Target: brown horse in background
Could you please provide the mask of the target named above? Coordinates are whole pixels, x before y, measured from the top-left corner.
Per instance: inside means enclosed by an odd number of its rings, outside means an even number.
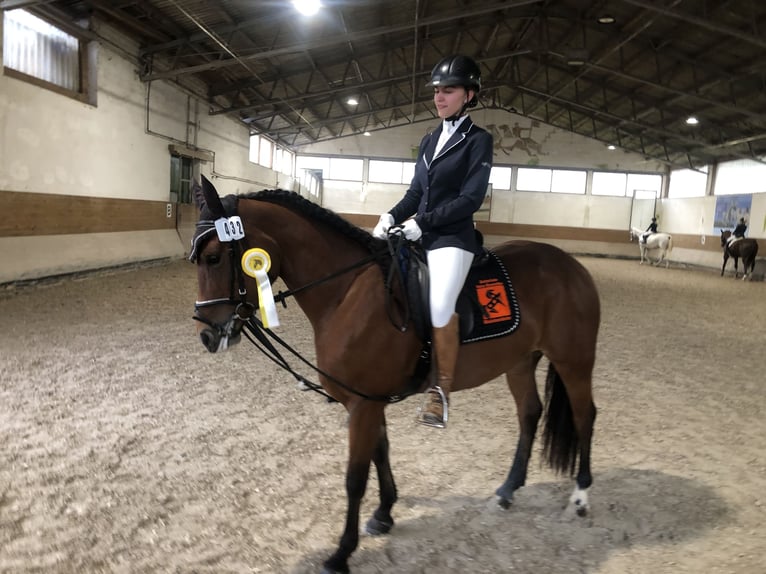
[[[385,406],[414,392],[409,384],[424,346],[411,327],[405,330],[393,325],[388,315],[383,266],[391,263],[384,241],[375,240],[368,232],[290,191],[269,190],[247,195],[219,197],[213,185],[203,178],[203,187],[196,194],[201,211],[190,259],[197,263],[198,293],[195,316],[203,345],[212,353],[236,343],[258,305],[256,281],[243,273],[239,263],[246,250],[257,247],[269,254],[268,278],[273,281],[280,276],[313,326],[320,385],[348,411],[349,453],[345,484],[348,505],[345,526],[336,551],[324,563],[322,573],[349,573],[348,559],[359,544],[359,509],[366,490],[371,463],[376,467],[379,486],[379,505],[365,526],[369,534],[387,534],[394,524],[391,512],[398,495],[390,465]],[[496,490],[497,502],[504,508],[509,507],[515,491],[525,483],[534,438],[544,409],[535,382],[535,369],[544,354],[549,361],[545,398],[544,459],[555,471],[573,474],[579,458],[575,487],[568,508],[583,516],[588,510],[588,491],[591,484],[590,451],[596,409],[592,397],[592,379],[600,317],[600,303],[596,287],[588,271],[571,256],[551,245],[517,240],[493,249],[505,265],[517,294],[521,323],[513,334],[460,346],[453,391],[473,388],[504,374],[517,407],[520,432],[513,462],[504,483]],[[239,215],[244,237],[230,241],[215,230],[215,220],[236,222]],[[460,460],[460,451],[449,454]]]
[[[751,275],[754,271],[756,258],[758,251],[758,244],[757,240],[750,238],[741,238],[729,243],[732,232],[728,230],[721,231],[721,245],[723,249],[723,261],[721,275],[723,277],[726,264],[729,258],[733,258],[734,261],[735,279],[738,275],[738,261],[741,256],[743,263],[743,280],[747,279],[748,275],[748,267]]]

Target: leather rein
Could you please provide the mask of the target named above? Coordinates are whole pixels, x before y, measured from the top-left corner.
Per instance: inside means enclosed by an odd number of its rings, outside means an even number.
[[[308,360],[271,330],[263,327],[261,320],[255,315],[255,305],[247,300],[247,291],[243,271],[240,262],[242,255],[248,248],[244,238],[229,243],[230,275],[230,296],[194,302],[195,315],[191,318],[203,323],[218,332],[219,336],[230,336],[235,333],[237,321],[243,334],[257,349],[276,364],[294,376],[303,390],[311,390],[325,396],[329,401],[336,402],[319,384],[310,381],[293,369],[272,342],[272,340],[288,351],[313,370],[348,392],[367,400],[391,403],[399,402],[416,393],[416,390],[409,390],[402,394],[388,395],[369,395],[361,392],[320,369]],[[346,267],[297,288],[279,292],[274,297],[274,301],[282,304],[283,308],[287,308],[286,299],[311,288],[336,278],[373,262],[380,262],[383,254],[388,251],[393,258],[386,281],[387,299],[387,308],[392,323],[389,301],[392,297],[394,276],[398,274],[399,280],[403,281],[395,259],[395,254],[400,247],[402,234],[389,234],[386,248],[377,251]],[[197,315],[198,310],[219,305],[231,305],[236,308],[224,326]],[[197,228],[207,228],[197,238],[202,237],[208,233],[215,230],[213,221],[204,220],[197,223]],[[406,330],[409,312],[407,311],[403,325],[394,325],[402,331]]]

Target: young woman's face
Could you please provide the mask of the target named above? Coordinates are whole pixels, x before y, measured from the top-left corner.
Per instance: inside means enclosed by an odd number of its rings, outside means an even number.
[[[434,89],[434,101],[439,117],[443,119],[459,114],[464,104],[471,100],[474,94],[473,90],[467,90],[461,86],[436,86]]]

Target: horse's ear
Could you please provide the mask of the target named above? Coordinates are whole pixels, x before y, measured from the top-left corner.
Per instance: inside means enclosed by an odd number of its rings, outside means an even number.
[[[202,195],[204,202],[215,218],[225,217],[226,216],[224,208],[217,191],[211,182],[203,175],[201,176],[202,182]]]
[[[192,183],[191,192],[194,202],[195,206],[201,211],[205,204],[205,200],[202,192],[202,188],[198,181],[195,178]]]

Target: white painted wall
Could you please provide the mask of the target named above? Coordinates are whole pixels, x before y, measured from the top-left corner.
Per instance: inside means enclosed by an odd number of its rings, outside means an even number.
[[[199,101],[171,82],[153,82],[150,90],[139,81],[133,56],[138,48],[103,25],[96,29],[108,40],[100,46],[98,69],[98,105],[90,106],[18,80],[0,75],[0,190],[166,201],[169,197],[170,163],[168,143],[182,144],[211,152],[215,160],[201,164],[201,172],[212,179],[221,193],[244,193],[277,186],[306,193],[291,179],[249,162],[249,133],[247,127],[223,115],[209,116],[205,101]],[[174,231],[0,238],[0,283],[157,258],[182,256],[184,248]],[[492,130],[498,143],[495,165],[529,165],[656,173],[665,171],[663,165],[620,150],[607,151],[605,144],[503,111],[478,109],[471,115],[478,124]],[[492,221],[620,230],[629,228],[632,199],[494,190],[491,215]],[[372,137],[354,136],[299,148],[297,153],[375,158],[411,159],[423,135],[439,124],[435,119],[372,133]],[[378,214],[395,205],[407,188],[403,185],[365,184],[324,180],[321,204],[339,212]],[[715,207],[715,196],[689,199],[665,199],[658,201],[661,229],[673,233],[695,234],[710,233]],[[766,237],[766,193],[755,193],[752,204],[750,237]],[[720,254],[676,249],[672,259],[719,267]],[[507,133],[517,122],[541,148],[531,153],[513,145],[518,140]],[[569,240],[561,246],[577,252],[614,252],[609,246]]]
[[[494,165],[553,167],[656,173],[667,173],[663,165],[636,154],[619,150],[610,151],[600,142],[542,124],[534,124],[528,119],[508,112],[493,110],[478,110],[470,114],[476,123],[493,131],[496,144]],[[633,198],[619,197],[523,192],[493,189],[490,220],[500,222],[629,231]],[[438,126],[438,120],[433,120],[375,132],[370,136],[358,135],[301,147],[298,154],[331,156],[342,155],[370,158],[412,159],[424,134]],[[341,212],[377,215],[389,209],[403,196],[407,185],[398,185],[324,180],[323,206]],[[658,199],[656,209],[662,231],[680,234],[704,235],[713,233],[716,196],[675,199]],[[637,246],[596,245],[592,242],[574,241],[558,241],[558,245],[568,250],[583,253],[606,253],[614,255],[637,255]],[[521,148],[509,149],[515,141],[496,126],[512,126],[516,123],[523,127],[532,127],[532,138],[542,145],[539,153],[531,155]],[[721,253],[687,249],[674,249],[671,260],[712,267],[721,267]],[[753,193],[749,237],[766,238],[766,193]],[[748,175],[764,165],[745,161],[726,164],[725,172],[731,177],[731,170],[741,170]],[[764,185],[760,177],[749,177],[754,183],[744,192],[761,190]],[[498,137],[505,150],[497,149]],[[501,238],[487,238],[495,242]]]
[[[201,164],[201,171],[213,180],[220,193],[242,193],[278,186],[276,172],[249,162],[249,129],[226,116],[208,116],[206,104],[188,96],[187,92],[170,83],[153,82],[149,88],[138,79],[135,61],[123,52],[136,53],[136,47],[107,27],[101,26],[98,32],[108,40],[100,45],[97,68],[97,106],[92,106],[14,78],[0,75],[0,188],[7,191],[168,201],[170,180],[170,142],[213,152],[215,160]],[[158,258],[183,256],[184,249],[175,231],[0,238],[0,283]],[[283,188],[293,184],[281,176]]]
[[[538,166],[587,168],[605,170],[660,173],[666,173],[665,165],[653,160],[647,160],[639,154],[618,150],[608,151],[604,143],[501,110],[478,109],[471,112],[471,118],[478,125],[493,133],[496,149],[494,165],[534,165]],[[297,149],[298,154],[319,155],[345,155],[361,157],[407,159],[414,159],[420,142],[423,136],[438,126],[438,118],[380,131],[373,131],[370,136],[356,135],[304,146]],[[519,146],[511,150],[516,138],[500,126],[510,129],[517,123],[525,130],[521,134],[540,144],[541,153],[537,153],[533,148],[530,154]]]

